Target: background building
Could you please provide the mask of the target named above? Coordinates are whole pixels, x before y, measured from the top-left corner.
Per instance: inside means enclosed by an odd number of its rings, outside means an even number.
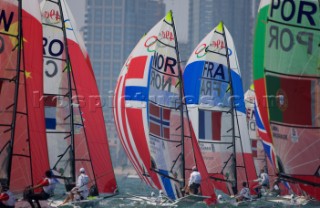
[[[237,52],[241,72],[243,81],[244,91],[246,91],[252,82],[252,48],[255,19],[259,3],[259,0],[236,0],[238,1],[230,0],[189,0],[189,26],[188,30],[189,48],[190,53],[204,37],[222,20],[232,35]]]
[[[124,153],[118,139],[112,115],[112,101],[115,85],[122,66],[128,56],[143,34],[153,27],[165,14],[169,10],[173,10],[173,14],[177,31],[182,66],[184,66],[194,48],[205,35],[211,31],[220,21],[223,21],[233,37],[237,52],[241,71],[243,79],[244,90],[248,89],[252,81],[252,48],[255,19],[259,3],[259,0],[149,0],[85,0],[85,15],[84,26],[80,26],[84,34],[84,38],[90,55],[99,90],[103,100],[105,120],[107,127],[113,161],[119,161],[119,165],[123,165],[128,162],[123,157]],[[71,8],[80,7],[80,3],[84,0],[70,0]],[[75,12],[75,17],[80,16],[78,12]]]
[[[125,60],[144,33],[151,29],[165,14],[165,6],[162,0],[87,0],[85,8],[86,12],[84,27],[84,37],[86,44],[92,63],[98,86],[103,102],[104,117],[106,123],[109,142],[112,147],[111,150],[113,161],[119,161],[121,166],[127,161],[120,157],[124,155],[119,142],[114,124],[112,108],[112,101],[114,88],[121,69]]]

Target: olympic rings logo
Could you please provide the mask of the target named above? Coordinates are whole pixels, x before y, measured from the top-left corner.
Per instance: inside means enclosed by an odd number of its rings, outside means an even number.
[[[144,44],[144,45],[147,49],[148,52],[154,52],[156,50],[155,47],[155,43],[157,42],[158,38],[157,36],[152,36],[148,38],[147,39]]]
[[[208,46],[204,43],[200,45],[199,46],[195,51],[196,52],[194,52],[198,59],[203,57],[206,56],[206,55],[208,51],[209,46],[213,46],[211,45]],[[228,49],[228,56],[231,56],[233,53],[231,49],[229,47]]]

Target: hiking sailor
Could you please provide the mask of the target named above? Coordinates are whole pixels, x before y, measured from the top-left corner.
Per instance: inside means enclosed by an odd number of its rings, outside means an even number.
[[[259,198],[260,196],[261,198],[262,193],[261,195],[261,189],[263,188],[268,189],[269,187],[269,177],[267,173],[265,173],[264,169],[261,169],[260,175],[258,179],[257,179],[253,181],[257,181],[260,183],[254,187],[254,189],[256,192]]]
[[[249,188],[247,186],[247,182],[243,182],[242,185],[243,187],[238,195],[235,197],[237,201],[244,201],[251,200],[251,197]]]
[[[39,201],[40,200],[45,200],[47,199],[54,194],[54,191],[56,183],[57,183],[55,179],[53,178],[53,174],[51,170],[47,170],[45,173],[46,176],[40,183],[33,187],[30,187],[28,190],[32,192],[26,194],[27,199],[30,204],[32,208],[35,208],[35,205],[33,204],[33,200],[35,201],[39,208],[41,207]],[[41,193],[33,193],[33,190],[38,188],[42,188]]]
[[[192,169],[192,173],[190,175],[188,186],[186,190],[186,194],[190,193],[194,194],[198,194],[199,192],[199,190],[201,182],[201,175],[196,166],[195,165]]]
[[[89,183],[89,177],[85,174],[85,170],[84,168],[80,168],[79,170],[80,174],[78,177],[76,185],[70,192],[68,196],[61,205],[65,204],[71,200],[73,201],[75,200],[79,201],[80,200],[84,200],[88,198],[89,192],[87,184]]]
[[[0,208],[14,208],[15,206],[15,198],[13,194],[9,190],[8,186],[4,185],[1,185],[0,183]]]

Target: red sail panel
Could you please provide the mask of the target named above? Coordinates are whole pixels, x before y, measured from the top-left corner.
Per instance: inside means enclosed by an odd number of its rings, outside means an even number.
[[[86,60],[78,44],[69,39],[68,40],[69,55],[71,62],[73,76],[77,93],[79,95],[83,96],[84,100],[84,103],[79,103],[83,122],[86,139],[81,145],[88,145],[89,156],[91,160],[93,171],[98,189],[100,193],[114,193],[117,187],[111,159],[103,114],[101,101],[94,76],[90,73],[92,70],[87,64]],[[81,151],[77,152],[79,148],[76,148],[77,156],[82,157]]]
[[[22,16],[23,20],[23,42],[24,54],[23,52],[24,64],[23,69],[25,70],[26,84],[26,97],[28,117],[30,149],[31,153],[32,175],[32,184],[36,183],[44,177],[44,172],[49,169],[48,155],[45,130],[44,115],[44,107],[43,100],[39,101],[39,105],[35,105],[35,95],[39,94],[40,98],[43,94],[43,58],[42,60],[43,51],[42,26],[40,20],[30,16],[27,12],[23,12]],[[33,0],[23,4],[35,5],[36,9],[39,1]],[[40,18],[40,10],[38,9],[38,14]],[[17,173],[21,175],[21,172]]]
[[[194,154],[195,159],[197,167],[201,175],[202,179],[201,183],[201,187],[202,195],[206,196],[210,196],[210,198],[206,200],[206,203],[209,204],[215,203],[217,202],[217,198],[214,191],[215,188],[213,184],[214,182],[210,179],[210,175],[208,174],[206,166],[204,160],[203,160],[199,145],[193,130],[191,130],[191,138]],[[189,125],[191,129],[191,122]]]
[[[21,192],[28,186],[32,185],[41,179],[44,173],[49,167],[46,145],[44,122],[44,114],[43,103],[40,99],[43,93],[42,64],[42,27],[38,17],[40,17],[40,12],[37,7],[33,8],[31,12],[25,10],[24,6],[31,10],[29,6],[23,5],[22,11],[21,20],[18,19],[19,8],[17,0],[14,4],[8,1],[1,1],[0,5],[1,11],[1,22],[4,21],[0,26],[2,47],[0,54],[0,76],[3,80],[0,94],[1,124],[1,133],[0,148],[4,150],[0,155],[1,173],[0,178],[8,178],[10,173],[10,189],[14,192]],[[19,42],[17,38],[19,25],[22,21],[22,46],[18,46]],[[13,152],[10,151],[8,142],[13,141]],[[11,167],[7,166],[11,157],[9,153],[12,153],[12,160]],[[19,79],[15,76],[20,63]],[[38,5],[38,1],[31,1],[27,3]],[[9,126],[5,126],[14,124],[14,129],[11,130]],[[16,82],[9,82],[9,80],[16,80]],[[17,97],[16,103],[14,98],[15,94]],[[21,57],[17,56],[20,51]],[[17,91],[14,90],[17,84]],[[35,12],[36,16],[33,16]],[[8,35],[14,35],[9,37]]]
[[[145,123],[148,122],[144,120],[144,117],[141,109],[127,108],[126,110],[128,121],[132,134],[132,138],[134,138],[135,142],[139,147],[137,150],[146,167],[145,173],[150,175],[151,179],[156,186],[156,187],[160,188],[161,186],[158,178],[156,173],[152,171],[147,171],[152,169],[151,168],[151,159],[150,153],[148,150],[148,146],[146,138],[145,129]],[[136,122],[138,121],[144,121],[142,122]]]

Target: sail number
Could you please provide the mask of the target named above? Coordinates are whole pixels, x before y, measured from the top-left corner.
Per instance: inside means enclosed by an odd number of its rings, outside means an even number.
[[[49,11],[44,11],[42,15],[44,18],[53,20],[54,21],[59,22],[60,20],[60,15],[59,11],[52,9]]]
[[[213,40],[211,44],[209,45],[215,48],[220,48],[221,49],[225,48],[225,46],[224,41],[220,40],[215,40],[217,41]]]
[[[161,31],[161,37],[165,39],[168,39],[170,41],[174,40],[174,36],[172,32],[167,30],[168,31]]]

